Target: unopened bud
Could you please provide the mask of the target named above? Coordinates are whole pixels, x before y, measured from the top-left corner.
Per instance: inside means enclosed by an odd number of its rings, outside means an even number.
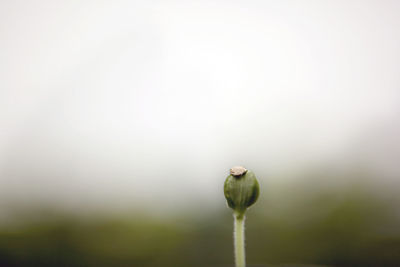
[[[244,167],[239,166],[233,167],[230,171],[230,175],[226,178],[224,186],[224,191],[225,197],[227,201],[228,206],[234,210],[239,216],[243,216],[247,208],[254,204],[258,198],[259,194],[259,185],[257,180],[253,172],[245,169]]]

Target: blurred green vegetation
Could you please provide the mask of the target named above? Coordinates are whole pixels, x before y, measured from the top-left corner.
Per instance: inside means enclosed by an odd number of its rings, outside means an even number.
[[[142,214],[123,216],[108,215],[80,216],[38,212],[36,216],[21,215],[15,216],[14,221],[2,225],[0,231],[0,266],[137,266],[141,267],[154,266],[233,266],[232,231],[232,213],[221,202],[221,212],[217,215],[204,212],[195,217],[188,214],[160,218]],[[247,248],[247,260],[250,266],[299,266],[299,264],[312,264],[324,266],[400,266],[400,223],[397,202],[391,199],[384,198],[358,187],[352,187],[345,190],[332,190],[314,189],[309,192],[301,192],[295,185],[293,188],[277,192],[264,190],[264,198],[248,212],[246,226]]]

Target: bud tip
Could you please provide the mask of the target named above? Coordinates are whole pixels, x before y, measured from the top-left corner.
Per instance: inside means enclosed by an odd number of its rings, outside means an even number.
[[[247,169],[243,168],[245,167],[240,166],[236,166],[230,169],[230,174],[233,176],[237,177],[241,176],[247,172]]]

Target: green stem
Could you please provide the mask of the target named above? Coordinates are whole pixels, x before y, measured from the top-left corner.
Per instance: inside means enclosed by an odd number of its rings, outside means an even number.
[[[236,267],[245,267],[245,255],[244,234],[244,223],[245,219],[244,215],[240,214],[235,214],[234,217],[234,239],[235,253],[235,257]]]

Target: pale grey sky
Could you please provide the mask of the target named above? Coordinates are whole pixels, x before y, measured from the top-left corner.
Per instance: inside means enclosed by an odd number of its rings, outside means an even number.
[[[221,184],[231,165],[243,164],[262,173],[273,173],[287,168],[310,165],[345,154],[358,137],[382,124],[398,129],[400,96],[400,1],[391,1],[44,1],[0,1],[0,193],[3,198],[20,200],[67,201],[73,208],[85,202],[99,203],[148,202],[161,203],[185,197],[194,201],[201,199],[220,199]],[[388,147],[398,143],[398,137],[391,135]]]

